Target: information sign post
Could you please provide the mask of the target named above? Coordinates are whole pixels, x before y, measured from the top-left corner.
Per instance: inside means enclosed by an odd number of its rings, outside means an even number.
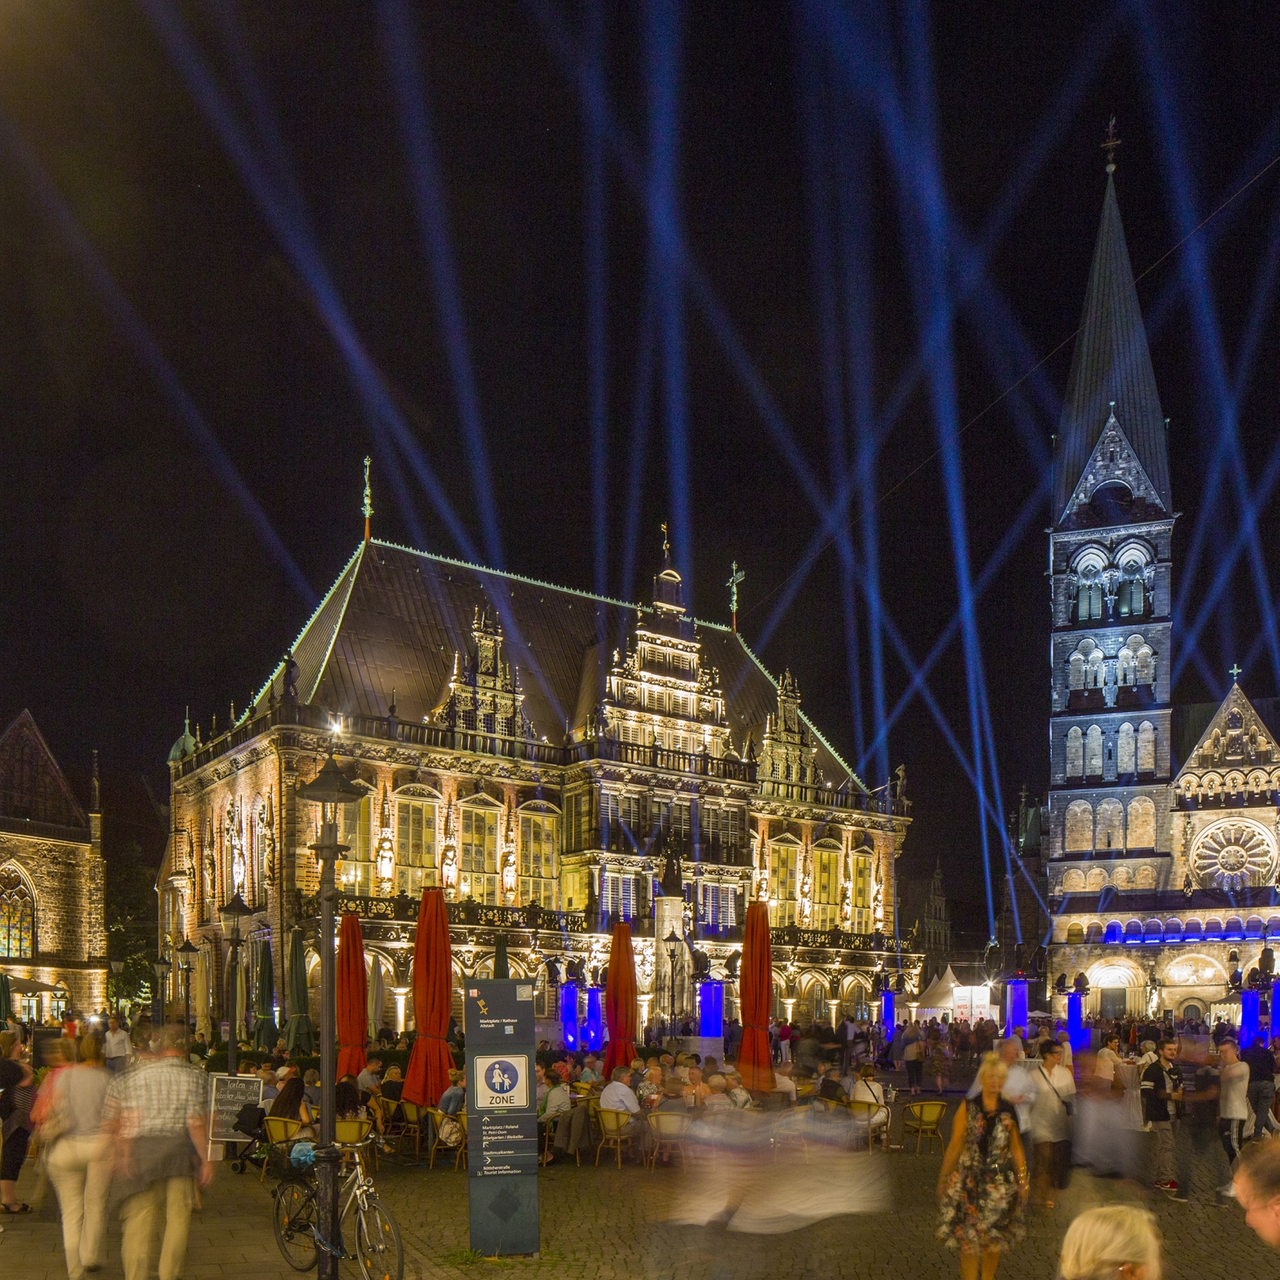
[[[468,1082],[468,1158],[471,1249],[485,1256],[530,1255],[539,1251],[538,1157],[533,983],[513,980],[480,980],[465,983],[465,1024]]]

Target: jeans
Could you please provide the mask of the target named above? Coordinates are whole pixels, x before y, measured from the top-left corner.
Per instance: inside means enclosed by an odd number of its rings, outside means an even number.
[[[1263,1135],[1264,1128],[1274,1131],[1280,1129],[1272,1115],[1271,1109],[1275,1094],[1275,1085],[1273,1080],[1265,1080],[1250,1083],[1248,1087],[1248,1100],[1255,1113],[1255,1124],[1253,1137],[1259,1140]]]
[[[1242,1119],[1224,1119],[1220,1118],[1218,1122],[1219,1137],[1228,1160],[1229,1170],[1234,1170],[1236,1161],[1240,1153],[1243,1140],[1243,1130],[1246,1122]]]
[[[1151,1128],[1155,1141],[1153,1183],[1168,1183],[1176,1180],[1175,1146],[1173,1121],[1151,1121]]]

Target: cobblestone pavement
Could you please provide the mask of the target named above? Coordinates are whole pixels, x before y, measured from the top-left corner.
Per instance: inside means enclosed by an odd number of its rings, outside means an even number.
[[[539,1259],[481,1260],[468,1252],[467,1176],[448,1167],[409,1166],[384,1158],[376,1180],[400,1224],[406,1245],[406,1279],[473,1277],[498,1273],[512,1277],[653,1280],[835,1280],[908,1276],[913,1280],[955,1279],[955,1257],[934,1239],[934,1191],[941,1153],[861,1153],[836,1157],[812,1149],[789,1165],[755,1167],[756,1175],[776,1179],[802,1201],[816,1202],[849,1177],[886,1179],[890,1207],[878,1212],[835,1216],[778,1236],[728,1232],[722,1225],[686,1226],[671,1224],[670,1215],[703,1200],[725,1181],[717,1166],[646,1169],[625,1162],[623,1167],[557,1164],[540,1172],[543,1250]],[[1077,1173],[1055,1210],[1031,1215],[1026,1238],[1002,1268],[1002,1275],[1051,1278],[1062,1233],[1075,1213],[1098,1203],[1130,1202],[1154,1208],[1166,1236],[1167,1276],[1172,1280],[1241,1280],[1280,1273],[1280,1257],[1267,1251],[1244,1225],[1239,1207],[1215,1193],[1226,1172],[1220,1150],[1185,1134],[1180,1152],[1189,1175],[1189,1201],[1181,1204],[1128,1183]],[[270,1225],[271,1180],[260,1186],[256,1172],[238,1176],[224,1164],[193,1223],[185,1280],[266,1280],[294,1276],[277,1253]],[[0,1247],[0,1273],[28,1280],[59,1280],[66,1275],[52,1194],[38,1213],[4,1219]],[[113,1226],[103,1280],[121,1277],[118,1226]],[[34,1189],[34,1170],[28,1165],[19,1192],[29,1197]],[[354,1263],[343,1263],[343,1277],[359,1275]]]

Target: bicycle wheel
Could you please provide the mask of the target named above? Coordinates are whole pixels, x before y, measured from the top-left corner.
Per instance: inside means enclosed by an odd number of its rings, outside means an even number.
[[[307,1271],[317,1265],[318,1253],[315,1232],[317,1210],[315,1193],[310,1184],[299,1180],[286,1178],[278,1185],[274,1194],[273,1226],[278,1246],[287,1263],[296,1270]]]
[[[370,1196],[362,1207],[358,1206],[356,1214],[356,1255],[364,1280],[403,1280],[404,1254],[398,1226],[389,1211],[374,1197]]]

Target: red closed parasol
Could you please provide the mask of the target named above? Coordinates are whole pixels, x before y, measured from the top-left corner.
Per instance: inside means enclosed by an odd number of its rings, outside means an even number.
[[[339,1051],[337,1060],[336,1079],[357,1074],[364,1069],[367,1061],[365,1049],[367,1033],[367,979],[361,929],[356,913],[345,913],[341,919],[337,962],[336,1015]]]
[[[413,997],[417,1033],[414,1041],[402,1091],[402,1098],[418,1105],[436,1106],[449,1084],[449,1073],[455,1063],[446,1039],[451,1009],[453,972],[447,912],[443,888],[427,888],[423,891],[415,937],[413,968]]]
[[[767,903],[755,901],[748,905],[745,925],[743,951],[740,972],[740,1002],[743,1030],[738,1065],[745,1089],[771,1091],[775,1084],[768,1030],[772,993],[771,947]]]
[[[605,996],[605,1013],[609,1036],[604,1065],[605,1078],[609,1079],[614,1068],[620,1065],[628,1067],[637,1054],[635,1049],[637,992],[634,958],[630,928],[626,922],[615,924],[612,937]]]

